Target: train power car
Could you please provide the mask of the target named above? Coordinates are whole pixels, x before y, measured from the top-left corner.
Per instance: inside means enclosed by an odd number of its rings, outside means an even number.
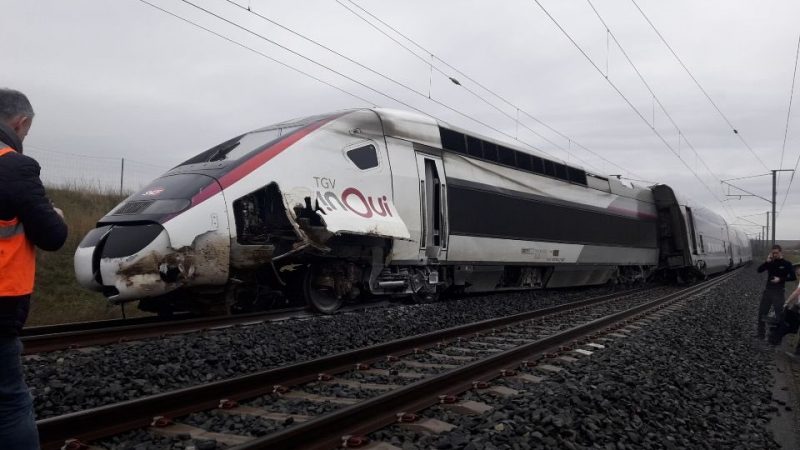
[[[104,293],[114,303],[140,300],[140,309],[162,312],[181,310],[217,313],[261,303],[280,296],[299,298],[321,312],[334,312],[343,302],[366,296],[435,296],[444,291],[472,292],[593,285],[611,282],[642,280],[661,269],[682,275],[709,274],[729,268],[735,256],[740,262],[749,258],[746,240],[731,244],[734,233],[718,215],[679,203],[669,186],[628,187],[616,179],[591,174],[578,167],[460,130],[421,114],[379,108],[351,110],[280,123],[237,136],[178,165],[110,211],[84,239],[75,254],[75,273],[81,285]]]

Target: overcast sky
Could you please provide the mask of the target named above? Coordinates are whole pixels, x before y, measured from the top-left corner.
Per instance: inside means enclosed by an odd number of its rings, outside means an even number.
[[[25,146],[41,161],[46,181],[69,177],[90,181],[118,173],[119,158],[126,158],[126,176],[139,184],[179,162],[238,133],[294,117],[369,105],[421,110],[447,122],[487,136],[531,146],[594,172],[668,184],[736,223],[763,222],[770,203],[758,198],[730,198],[720,180],[766,174],[770,169],[793,168],[800,155],[800,99],[795,98],[784,155],[781,159],[800,25],[800,3],[796,0],[753,1],[625,0],[538,0],[594,63],[596,69],[533,0],[483,1],[340,1],[418,53],[416,57],[334,0],[304,1],[146,0],[250,48],[243,48],[136,0],[2,0],[0,85],[27,92],[38,115]],[[800,173],[778,218],[778,239],[800,239]],[[736,129],[737,136],[687,74],[636,8],[637,3]],[[347,61],[253,14],[260,14],[363,64],[397,83]],[[771,196],[771,177],[766,176],[732,182],[761,197]],[[623,56],[616,38],[677,126],[672,123]],[[422,46],[423,50],[379,24],[377,17]],[[778,182],[779,209],[790,180],[786,174]],[[342,89],[334,88],[270,60],[266,55]],[[313,60],[374,89],[369,89],[308,60]],[[193,2],[254,34],[194,7]],[[460,87],[430,66],[431,60],[438,69],[459,81]],[[288,52],[265,39],[273,40],[307,58]],[[606,74],[637,111],[606,81]],[[592,4],[608,26],[611,36],[592,8]],[[558,134],[533,120],[527,114],[557,130]],[[614,164],[607,163],[579,146],[583,146]],[[493,91],[487,92],[466,77]]]

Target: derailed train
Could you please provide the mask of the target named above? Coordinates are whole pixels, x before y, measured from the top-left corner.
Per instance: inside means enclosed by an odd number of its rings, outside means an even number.
[[[451,127],[425,115],[381,108],[352,110],[288,121],[240,135],[185,161],[118,205],[87,234],[75,254],[75,273],[82,286],[102,292],[114,303],[140,300],[140,309],[163,312],[182,310],[217,313],[270,301],[280,295],[300,298],[319,311],[333,312],[345,301],[366,296],[435,296],[444,291],[472,292],[562,287],[642,280],[654,275],[683,280],[707,276],[748,262],[752,255],[748,238],[710,210],[689,205],[667,186],[636,187]]]

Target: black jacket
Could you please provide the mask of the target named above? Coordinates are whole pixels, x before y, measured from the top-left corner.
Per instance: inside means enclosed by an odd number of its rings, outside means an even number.
[[[793,265],[790,261],[783,259],[762,263],[757,270],[760,273],[768,270],[768,276],[766,284],[767,288],[784,289],[785,281],[793,281],[797,279],[794,270]],[[769,280],[776,276],[781,279],[779,283],[773,283]]]
[[[26,238],[39,248],[48,251],[58,250],[65,242],[67,235],[67,225],[55,211],[50,201],[46,196],[44,187],[40,179],[40,166],[35,160],[22,154],[22,144],[14,131],[0,122],[0,148],[10,147],[18,152],[0,156],[0,220],[9,220],[17,216],[24,226]],[[27,317],[29,296],[0,297],[0,336],[16,335]]]

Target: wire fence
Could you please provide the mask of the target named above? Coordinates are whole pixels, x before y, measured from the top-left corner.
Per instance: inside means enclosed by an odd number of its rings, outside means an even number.
[[[41,167],[41,178],[44,184],[51,186],[95,190],[103,192],[110,192],[129,193],[137,191],[168,170],[171,167],[146,163],[126,158],[93,156],[49,150],[30,146],[25,146],[25,154],[37,160]]]

